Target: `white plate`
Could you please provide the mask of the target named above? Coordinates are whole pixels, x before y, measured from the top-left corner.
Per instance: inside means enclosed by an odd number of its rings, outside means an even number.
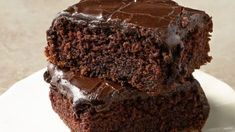
[[[20,81],[15,84],[6,92],[0,96],[0,131],[3,132],[48,132],[69,132],[69,130],[59,118],[53,111],[51,107],[48,95],[49,89],[47,84],[43,81],[43,72],[46,70],[44,69]],[[209,118],[203,130],[205,132],[235,132],[235,92],[228,85],[205,73],[197,70],[194,74],[195,78],[200,82],[209,100],[211,110]]]

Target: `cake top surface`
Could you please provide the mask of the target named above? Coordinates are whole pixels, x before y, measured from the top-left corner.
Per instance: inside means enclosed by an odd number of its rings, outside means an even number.
[[[181,13],[182,7],[180,6],[176,3],[170,0],[83,0],[76,4],[70,7],[66,10],[65,11],[70,13],[75,16],[79,16],[81,18],[95,20],[109,21],[111,20],[118,19],[123,21],[141,26],[153,28],[154,27],[167,27],[172,20],[173,19],[178,15]]]

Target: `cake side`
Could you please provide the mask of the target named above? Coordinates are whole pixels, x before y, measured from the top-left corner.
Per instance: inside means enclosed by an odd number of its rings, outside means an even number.
[[[171,84],[176,80],[180,80],[184,81],[184,78],[190,76],[194,69],[198,68],[205,63],[210,62],[211,58],[208,54],[209,50],[209,39],[212,28],[212,22],[210,17],[203,12],[182,7],[171,1],[157,0],[152,2],[145,0],[135,3],[128,1],[123,3],[119,0],[114,1],[114,6],[110,7],[109,3],[105,4],[104,0],[96,1],[96,4],[90,5],[88,0],[71,7],[63,12],[55,19],[47,33],[48,46],[46,47],[45,54],[50,62],[61,67],[65,67],[78,72],[82,75],[89,77],[97,77],[106,79],[123,84],[129,84],[141,90],[149,93],[158,94],[158,90],[165,85]],[[94,6],[99,3],[101,8],[90,8],[90,6]],[[160,11],[159,14],[151,10],[154,8]],[[145,18],[152,20],[147,21],[152,23],[144,23]],[[138,6],[139,12],[135,13]],[[119,8],[125,5],[125,8]],[[130,21],[130,16],[132,16]]]
[[[185,90],[170,93],[171,94],[160,96],[154,96],[147,98],[138,98],[130,100],[126,100],[119,102],[115,102],[111,105],[109,110],[105,111],[97,112],[93,107],[87,108],[83,113],[77,113],[76,110],[82,106],[74,106],[72,99],[65,96],[59,92],[57,88],[52,88],[50,91],[50,97],[53,109],[60,117],[71,130],[75,132],[81,131],[94,132],[98,131],[107,132],[113,131],[128,132],[136,131],[143,132],[168,131],[200,131],[204,125],[209,113],[209,106],[205,96],[200,87],[195,86],[191,85],[193,86],[186,90],[188,88],[182,88]]]

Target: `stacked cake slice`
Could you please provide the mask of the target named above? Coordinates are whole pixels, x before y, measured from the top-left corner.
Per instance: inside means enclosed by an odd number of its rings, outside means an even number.
[[[202,128],[209,114],[209,106],[207,100],[199,83],[192,76],[193,71],[212,59],[208,56],[209,48],[210,32],[212,32],[212,23],[211,18],[205,12],[183,7],[170,0],[82,0],[77,4],[70,7],[59,14],[54,20],[51,27],[47,32],[47,39],[48,43],[45,52],[49,62],[48,69],[44,75],[45,80],[50,84],[50,97],[53,109],[58,113],[61,118],[72,131],[102,132],[131,131],[149,132],[164,131],[200,131]]]

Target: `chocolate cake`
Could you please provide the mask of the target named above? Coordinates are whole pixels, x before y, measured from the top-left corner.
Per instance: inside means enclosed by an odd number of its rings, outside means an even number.
[[[159,131],[163,132],[174,131],[200,131],[204,124],[208,116],[209,110],[209,106],[206,98],[198,82],[192,78],[183,83],[175,82],[171,86],[173,90],[169,92],[158,94],[160,95],[149,96],[148,94],[130,86],[121,86],[120,84],[102,79],[96,78],[89,78],[82,76],[79,74],[75,74],[67,69],[59,69],[56,65],[50,64],[47,71],[44,75],[46,81],[51,84],[50,93],[50,97],[53,108],[72,131],[77,132],[155,132]]]
[[[202,11],[188,8],[181,6],[170,0],[81,0],[80,2],[59,13],[53,21],[51,26],[47,32],[47,45],[45,49],[45,53],[49,63],[48,68],[44,75],[44,80],[50,84],[50,98],[52,106],[54,110],[71,130],[75,132],[153,132],[184,131],[200,131],[205,123],[209,113],[209,105],[205,95],[199,83],[193,78],[192,73],[195,69],[199,69],[201,65],[211,61],[211,56],[208,55],[209,49],[210,32],[212,32],[212,22],[211,17]]]
[[[48,61],[62,68],[68,69],[86,77],[99,78],[118,83],[123,86],[127,85],[153,95],[161,94],[162,89],[168,88],[170,90],[168,86],[172,85],[177,81],[184,83],[186,78],[190,77],[193,71],[205,63],[210,62],[211,58],[208,54],[210,49],[208,43],[210,39],[210,32],[212,32],[212,22],[210,17],[205,12],[181,6],[170,0],[81,0],[79,3],[72,6],[57,15],[47,33],[47,38],[48,44],[45,51]]]

